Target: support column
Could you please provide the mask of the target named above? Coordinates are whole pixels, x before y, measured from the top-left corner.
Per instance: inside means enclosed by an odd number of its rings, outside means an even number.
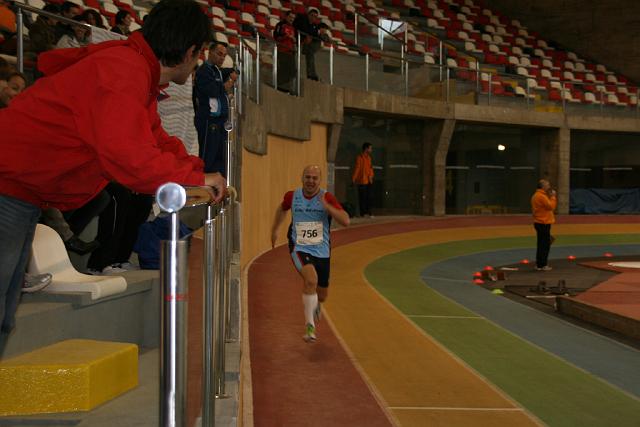
[[[445,214],[446,180],[446,158],[455,126],[455,120],[451,119],[445,119],[443,120],[431,121],[425,122],[424,128],[423,149],[423,198],[422,213],[425,215],[441,216]]]
[[[556,189],[558,194],[558,203],[557,212],[560,214],[569,214],[569,208],[570,170],[570,143],[571,133],[569,128],[565,126],[561,128],[550,130],[541,140],[541,174],[540,178],[546,178],[550,180],[552,187]]]

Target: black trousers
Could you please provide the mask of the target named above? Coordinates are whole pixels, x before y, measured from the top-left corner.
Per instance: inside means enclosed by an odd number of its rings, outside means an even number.
[[[367,215],[371,215],[370,205],[371,197],[371,190],[372,184],[367,184],[363,185],[358,185],[359,210],[361,216]]]
[[[138,228],[148,218],[153,202],[153,196],[135,193],[121,185],[112,182],[105,189],[111,197],[110,203],[99,216],[97,239],[102,245],[92,253],[88,261],[88,268],[100,270],[112,264],[128,262],[138,235]]]
[[[548,261],[548,257],[550,249],[551,243],[551,224],[534,223],[534,227],[536,231],[537,237],[536,265],[539,268],[546,266]]]
[[[215,121],[204,119],[195,119],[195,126],[198,134],[199,148],[199,156],[205,163],[204,169],[205,173],[220,172],[223,176],[227,177],[226,164],[227,136],[227,132],[224,128],[225,119],[217,119]]]

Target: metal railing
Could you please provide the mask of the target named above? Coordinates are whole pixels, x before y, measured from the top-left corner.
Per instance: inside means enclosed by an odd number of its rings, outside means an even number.
[[[186,420],[187,350],[186,346],[188,293],[187,288],[187,242],[179,238],[179,214],[183,209],[206,206],[206,217],[204,225],[204,264],[203,273],[204,295],[203,330],[203,387],[202,426],[211,426],[215,424],[215,399],[225,397],[225,352],[230,308],[229,304],[230,268],[232,251],[233,207],[236,197],[235,188],[229,187],[229,195],[220,204],[214,204],[211,189],[207,187],[186,187],[173,183],[166,183],[157,190],[156,201],[161,210],[170,216],[170,239],[162,242],[160,271],[162,312],[160,375],[160,425],[173,427],[184,426]]]

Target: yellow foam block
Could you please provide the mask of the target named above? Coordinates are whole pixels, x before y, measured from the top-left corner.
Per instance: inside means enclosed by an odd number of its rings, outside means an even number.
[[[137,386],[138,382],[138,348],[135,344],[74,339],[60,342],[10,359],[0,361],[0,415],[23,415],[45,413],[87,411]]]

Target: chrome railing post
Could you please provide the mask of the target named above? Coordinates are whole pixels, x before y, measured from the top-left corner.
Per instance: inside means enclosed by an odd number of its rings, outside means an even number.
[[[444,64],[443,59],[443,45],[442,41],[439,41],[439,55],[440,75],[440,82],[442,82],[443,78],[442,72],[443,74],[443,68],[442,68]]]
[[[358,44],[358,14],[356,13],[354,13],[354,42],[357,47]]]
[[[405,70],[404,75],[405,97],[408,97],[409,95],[409,62],[407,61],[406,60],[404,64]]]
[[[329,56],[330,56],[329,69],[329,75],[330,85],[334,85],[334,44],[332,43],[331,42]]]
[[[168,183],[161,186],[156,192],[156,200],[161,210],[170,214],[170,240],[161,242],[161,263],[160,274],[162,310],[161,335],[160,377],[160,425],[164,427],[182,427],[186,421],[186,370],[187,316],[187,242],[179,239],[179,224],[178,211],[186,204],[186,193],[183,187],[174,183]]]
[[[300,97],[301,83],[301,36],[299,32],[297,35],[297,79],[296,77],[297,88],[296,95]]]
[[[478,98],[478,101],[481,93],[480,69],[478,60],[475,62],[476,72],[476,90]]]
[[[369,92],[369,53],[366,53],[365,58],[365,91]]]
[[[17,60],[18,70],[20,73],[24,73],[24,41],[23,18],[23,14],[22,9],[18,7],[16,15],[17,37]]]
[[[215,335],[216,331],[214,327],[215,305],[215,273],[218,269],[216,265],[216,259],[215,252],[216,242],[215,228],[217,219],[214,218],[213,211],[213,206],[209,205],[207,208],[207,217],[204,226],[204,257],[203,280],[204,288],[203,339],[203,406],[202,425],[205,427],[213,427],[215,423],[215,362],[214,353]]]
[[[488,78],[488,105],[492,104],[491,103],[492,89],[492,75],[493,74],[489,73]]]
[[[256,33],[256,103],[260,105],[260,38],[259,33]]]
[[[604,90],[601,89],[600,92],[600,110],[602,114],[604,107]]]
[[[227,274],[224,270],[227,270],[226,240],[228,237],[227,232],[228,212],[228,208],[223,204],[219,212],[216,227],[216,234],[219,238],[220,245],[218,245],[218,263],[219,269],[216,273],[217,290],[215,323],[216,327],[216,334],[215,345],[216,351],[215,370],[216,378],[215,382],[216,398],[226,398],[225,387],[225,366],[226,312],[225,307],[227,285],[225,281]]]
[[[278,69],[278,52],[277,43],[274,43],[273,54],[273,87],[278,90],[278,83],[277,79]]]
[[[450,101],[450,69],[451,68],[447,67],[446,72],[446,103],[449,103]]]
[[[243,73],[244,63],[239,59],[243,58],[237,49],[235,56],[236,56],[236,63],[238,67],[239,74],[238,78],[238,82],[234,88],[235,93],[234,96],[235,103],[237,104],[237,110],[238,114],[242,114],[242,91]],[[240,43],[240,50],[242,46],[242,43]]]
[[[526,78],[526,105],[528,109],[530,106],[530,97],[529,99],[530,93],[530,85],[529,80],[530,79]]]
[[[564,81],[561,85],[561,94],[563,111],[566,111],[566,107],[565,92],[565,85]]]

